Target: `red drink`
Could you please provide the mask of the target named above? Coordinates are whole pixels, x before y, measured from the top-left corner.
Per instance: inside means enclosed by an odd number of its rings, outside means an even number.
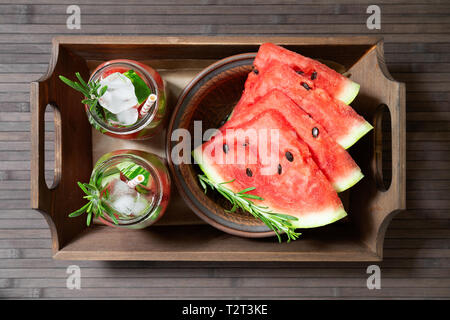
[[[137,61],[122,59],[118,59],[105,62],[97,67],[92,74],[89,81],[98,82],[108,87],[104,95],[100,97],[97,106],[93,107],[88,105],[85,105],[87,115],[90,122],[95,128],[103,133],[117,138],[139,140],[148,138],[157,133],[166,114],[166,99],[163,81],[159,74],[152,68]],[[136,94],[132,103],[127,95],[124,99],[123,92],[130,94],[130,84]],[[125,106],[125,102],[132,105]]]
[[[156,222],[164,213],[170,197],[170,180],[168,172],[162,160],[157,155],[137,150],[119,150],[105,154],[97,161],[92,173],[90,183],[96,190],[97,198],[101,205],[102,211],[97,220],[110,226],[138,229],[144,228]]]

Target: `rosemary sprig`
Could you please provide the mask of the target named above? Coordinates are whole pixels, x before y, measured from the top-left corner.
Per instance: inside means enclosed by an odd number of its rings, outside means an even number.
[[[278,238],[278,241],[281,242],[281,238],[280,234],[283,232],[287,234],[288,242],[295,240],[302,234],[295,232],[295,228],[290,221],[298,220],[297,218],[289,215],[281,214],[272,212],[268,207],[257,205],[251,200],[265,200],[262,198],[247,192],[257,189],[254,187],[250,187],[236,193],[224,186],[225,184],[233,182],[234,180],[218,183],[213,182],[206,175],[198,175],[199,181],[206,194],[208,185],[212,189],[217,191],[229,201],[231,202],[233,206],[230,212],[234,212],[238,207],[250,213],[255,217],[259,219],[275,232]]]
[[[97,81],[90,81],[87,83],[83,80],[79,72],[74,73],[80,82],[72,81],[65,77],[60,75],[59,78],[66,84],[76,90],[82,93],[86,97],[81,102],[90,106],[90,111],[94,111],[98,104],[98,99],[103,96],[107,89],[107,86],[102,86],[99,92],[101,84]]]
[[[105,177],[101,171],[99,171],[91,178],[89,183],[84,183],[78,182],[78,185],[86,195],[83,198],[88,200],[89,202],[79,209],[69,214],[69,217],[77,217],[86,212],[87,214],[87,225],[89,226],[92,219],[92,215],[94,214],[95,218],[104,217],[104,212],[113,220],[115,224],[119,224],[115,215],[115,210],[106,203],[101,201],[101,193],[98,187],[102,188],[102,181]],[[129,181],[141,173],[145,178],[142,184],[147,185],[150,173],[145,169],[137,164],[124,162],[126,163],[119,164],[115,170],[110,171],[106,177],[112,175],[122,173]],[[109,198],[110,194],[109,189],[103,189],[103,198],[105,199]],[[141,193],[149,192],[145,190],[137,190]]]
[[[72,218],[77,217],[86,212],[87,214],[87,226],[90,226],[92,219],[92,215],[94,215],[96,219],[100,216],[104,217],[105,211],[115,224],[119,223],[118,222],[112,211],[107,207],[103,205],[100,199],[100,193],[97,187],[91,183],[84,183],[78,182],[78,185],[83,191],[86,195],[82,198],[89,200],[84,206],[68,215]]]

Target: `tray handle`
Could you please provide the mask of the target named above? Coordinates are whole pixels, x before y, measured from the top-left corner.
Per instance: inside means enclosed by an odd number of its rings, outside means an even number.
[[[374,118],[373,122],[374,132],[374,137],[373,141],[374,146],[373,150],[374,150],[373,164],[374,178],[376,182],[379,191],[387,192],[392,182],[392,175],[391,180],[387,188],[384,181],[383,162],[383,124],[384,116],[386,111],[390,113],[389,108],[386,104],[380,104],[377,109]],[[391,152],[392,155],[392,149]]]
[[[30,106],[32,115],[31,124],[32,153],[31,160],[31,208],[44,211],[50,213],[52,205],[52,192],[58,185],[61,178],[61,172],[62,168],[61,161],[61,114],[57,105],[50,95],[49,85],[48,80],[38,82],[31,82]],[[45,113],[48,106],[53,107],[54,119],[54,140],[55,150],[54,148],[55,157],[54,178],[52,186],[48,188],[45,178]]]
[[[376,183],[377,189],[382,192],[382,196],[396,201],[389,201],[392,211],[401,210],[405,209],[404,193],[405,185],[405,130],[404,125],[405,121],[405,117],[400,108],[397,108],[388,101],[379,105],[375,113],[374,118],[373,152],[372,163],[373,177]],[[385,111],[389,111],[390,116],[391,144],[391,155],[392,171],[390,184],[386,187],[384,182],[383,163],[383,131],[382,124],[384,119]],[[400,87],[399,91],[402,91]]]

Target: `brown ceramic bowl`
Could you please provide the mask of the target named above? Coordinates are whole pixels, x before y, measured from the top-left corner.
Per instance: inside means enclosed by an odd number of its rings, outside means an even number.
[[[241,96],[248,73],[252,70],[252,65],[256,52],[231,56],[215,63],[204,69],[189,83],[180,96],[169,124],[166,153],[169,164],[176,186],[189,207],[202,219],[213,226],[230,234],[247,237],[262,237],[275,236],[274,232],[257,219],[245,211],[227,212],[231,207],[230,203],[219,194],[211,189],[205,194],[203,189],[200,185],[197,176],[202,172],[197,164],[176,164],[171,157],[171,150],[179,141],[171,141],[171,134],[173,130],[181,128],[186,129],[190,132],[191,136],[192,149],[198,146],[199,142],[194,141],[194,121],[202,121],[202,135],[207,129],[220,127],[231,112]]]

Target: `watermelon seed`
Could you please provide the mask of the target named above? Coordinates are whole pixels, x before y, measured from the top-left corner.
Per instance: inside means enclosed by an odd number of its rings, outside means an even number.
[[[259,73],[258,69],[254,68],[253,71],[257,76]]]
[[[292,162],[294,158],[292,154],[292,152],[291,154],[288,150],[285,154],[286,157],[288,161]]]
[[[315,126],[312,130],[312,134],[314,138],[317,138],[319,134],[319,129],[316,127]]]
[[[224,153],[227,153],[229,149],[229,146],[227,144],[223,144],[223,149]]]
[[[300,70],[297,70],[296,73],[301,75],[305,73],[304,72]]]
[[[311,80],[315,80],[317,77],[317,73],[315,70],[311,75]]]
[[[246,170],[246,173],[248,177],[252,177],[252,172],[248,167]]]
[[[244,147],[248,146],[248,142],[246,142],[242,144]]]
[[[282,171],[282,167],[280,163],[278,166],[278,174],[281,175]]]
[[[311,89],[307,83],[303,82],[301,84],[306,90],[310,90]]]

